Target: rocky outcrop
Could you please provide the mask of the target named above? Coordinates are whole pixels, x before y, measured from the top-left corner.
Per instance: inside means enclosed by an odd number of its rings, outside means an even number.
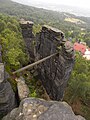
[[[6,75],[4,70],[4,66],[3,63],[0,63],[0,117],[1,117],[5,115],[10,112],[10,111],[16,107],[15,95],[12,89],[10,84],[6,79]]]
[[[17,81],[18,93],[19,96],[22,100],[18,108],[13,109],[12,111],[5,116],[2,120],[86,120],[81,116],[76,116],[73,112],[70,106],[65,102],[49,101],[47,101],[35,98],[24,98],[28,96],[25,94],[29,92],[28,89],[27,85],[25,83],[23,78],[21,76],[20,78],[15,81]]]
[[[32,29],[33,23],[29,21],[24,21],[20,23],[22,29],[22,33],[25,41],[26,43],[27,48],[29,52],[30,58],[33,58],[34,61],[36,61],[46,57],[54,53],[59,52],[59,54],[58,55],[53,57],[38,65],[37,70],[41,81],[47,92],[52,100],[62,100],[67,83],[73,67],[74,63],[74,52],[73,45],[68,41],[66,41],[65,37],[63,32],[55,28],[49,27],[51,26],[44,25],[42,28],[41,32],[37,34],[35,38],[32,37]],[[36,46],[36,50],[35,48],[32,44],[35,39]],[[28,40],[30,41],[27,41]]]
[[[10,112],[7,116],[6,116],[1,120],[85,120],[84,118],[80,116],[76,116],[73,112],[70,106],[65,102],[60,102],[50,101],[48,102],[43,100],[32,98],[27,98],[23,100],[20,104],[19,108],[16,108]]]
[[[37,70],[39,75],[38,75],[40,79],[48,94],[52,100],[62,100],[66,86],[72,70],[74,63],[74,52],[73,45],[68,41],[66,41],[65,37],[63,32],[55,28],[45,25],[42,28],[41,32],[37,34],[35,38],[32,37],[32,29],[33,23],[29,21],[22,21],[24,22],[20,22],[21,28],[22,28],[22,32],[24,39],[26,43],[27,48],[29,52],[30,58],[31,58],[35,61],[36,61],[51,55],[52,54],[59,52],[58,55],[54,56],[42,63],[37,66],[38,69]],[[33,41],[35,41],[35,46],[32,45]],[[35,48],[36,46],[36,50]],[[28,40],[30,41],[27,41]]]
[[[2,120],[86,120],[81,116],[76,116],[73,112],[70,106],[65,102],[49,101],[47,101],[35,98],[24,98],[27,97],[29,93],[27,85],[25,83],[24,79],[21,77],[16,80],[17,81],[18,95],[22,101],[21,102],[18,108],[13,109],[12,111],[5,116]]]
[[[74,56],[73,45],[68,41],[66,41],[63,32],[57,29],[44,25],[42,28],[41,32],[36,35],[36,38],[33,37],[32,30],[33,23],[29,21],[21,21],[20,25],[22,29],[23,38],[25,39],[26,46],[29,53],[30,57],[34,59],[34,61],[37,60],[41,59],[50,55],[58,52],[58,55],[55,56],[49,59],[37,66],[37,70],[43,84],[45,88],[51,99],[56,100],[62,100],[64,92],[66,86],[71,72],[74,64]],[[48,101],[32,98],[27,98],[29,94],[29,90],[24,80],[20,77],[17,81],[18,95],[21,101],[21,102],[18,108],[16,108],[15,96],[10,84],[9,83],[6,79],[7,79],[5,74],[4,67],[3,63],[0,63],[0,116],[3,115],[7,115],[1,120],[85,120],[84,118],[80,116],[76,116],[73,112],[71,108],[68,104],[64,102]],[[34,40],[36,40],[36,55],[34,51],[35,46],[32,46]],[[2,62],[2,59],[0,59],[0,62]],[[1,57],[1,52],[0,55]]]
[[[34,61],[35,58],[34,53],[35,49],[34,44],[34,36],[32,31],[33,29],[33,22],[31,21],[26,21],[22,19],[21,18],[20,25],[22,31],[22,35],[24,39],[27,51],[30,57],[30,62]]]
[[[74,64],[74,52],[73,45],[68,41],[66,41],[64,36],[63,32],[57,29],[53,28],[49,26],[44,25],[42,28],[41,32],[38,35],[37,33],[36,40],[37,46],[36,51],[37,55],[36,56],[37,60],[39,60],[48,56],[54,53],[58,52],[60,53],[56,56],[49,59],[42,63],[38,66],[38,72],[41,80],[47,92],[52,100],[62,100],[64,92],[65,89],[69,78]]]
[[[28,87],[25,83],[25,81],[23,77],[21,76],[20,78],[16,78],[17,84],[18,95],[20,100],[24,100],[23,99],[28,97],[30,92]]]
[[[23,19],[21,19],[20,22],[20,26],[22,30],[23,39],[24,38],[32,38],[33,36],[32,30],[33,28],[32,29],[33,25],[33,22],[31,21],[26,21]]]
[[[29,21],[24,21],[19,23],[22,29],[22,33],[25,41],[26,43],[27,48],[29,52],[30,58],[31,58],[35,61],[39,60],[48,56],[55,53],[59,52],[57,56],[52,57],[44,62],[38,65],[37,68],[38,68],[37,70],[41,81],[47,92],[52,100],[62,100],[67,83],[73,67],[74,63],[74,52],[73,45],[68,41],[66,41],[65,37],[63,32],[55,28],[49,27],[51,26],[44,25],[42,28],[41,32],[37,34],[35,38],[33,38],[32,29],[33,23]],[[33,41],[35,41],[35,46],[32,45]],[[36,50],[35,48],[36,45]]]

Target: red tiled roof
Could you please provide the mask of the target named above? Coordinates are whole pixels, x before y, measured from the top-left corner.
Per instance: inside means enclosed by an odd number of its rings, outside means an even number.
[[[87,47],[84,45],[76,42],[75,44],[74,42],[74,50],[81,52],[83,55],[85,52]]]

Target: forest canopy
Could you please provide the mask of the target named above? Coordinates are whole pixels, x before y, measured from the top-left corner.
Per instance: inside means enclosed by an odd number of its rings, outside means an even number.
[[[20,27],[17,19],[24,18],[25,20],[29,20],[34,22],[35,24],[33,28],[34,34],[35,34],[41,29],[41,25],[46,24],[50,25],[57,28],[61,30],[65,33],[67,39],[71,40],[72,42],[81,41],[85,41],[90,48],[90,18],[86,17],[81,17],[77,16],[67,13],[61,13],[53,11],[42,9],[37,8],[20,4],[13,2],[9,0],[0,0],[0,12],[7,15],[4,15],[0,14],[0,43],[2,46],[2,53],[3,61],[6,67],[6,70],[9,72],[17,69],[27,64],[28,62],[28,56],[25,49],[24,42],[22,36]],[[85,60],[81,55],[77,53],[76,55],[76,59],[74,69],[69,80],[64,99],[71,105],[73,109],[76,114],[80,114],[85,117],[86,117],[87,120],[90,120],[90,61]],[[35,97],[37,96],[36,91],[35,89],[37,85],[35,87],[34,81],[32,81],[32,85],[30,82],[30,91],[32,92],[32,96]],[[77,19],[83,21],[83,23],[73,23],[69,21],[64,21],[66,20],[70,19],[68,20],[75,19],[73,20]],[[40,87],[37,89],[40,90]],[[32,86],[33,83],[33,88]]]
[[[28,57],[25,50],[24,43],[22,36],[20,27],[19,26],[19,22],[13,17],[11,17],[0,14],[0,43],[2,47],[2,55],[3,61],[5,65],[8,72],[13,71],[11,70],[15,70],[26,64],[28,61]]]

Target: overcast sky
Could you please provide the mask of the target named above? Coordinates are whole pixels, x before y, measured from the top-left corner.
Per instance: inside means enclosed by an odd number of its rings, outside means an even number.
[[[46,4],[48,3],[51,4],[49,3],[54,4],[52,3],[56,4],[60,4],[73,6],[77,6],[78,7],[90,9],[90,0],[12,0],[14,1],[27,4],[27,3],[31,4],[30,3],[32,4],[37,3],[46,3]]]

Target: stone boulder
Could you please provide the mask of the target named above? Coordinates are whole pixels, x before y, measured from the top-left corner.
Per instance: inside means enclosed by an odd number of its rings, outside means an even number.
[[[7,116],[6,116],[1,120],[85,120],[84,118],[80,116],[76,116],[73,112],[71,108],[66,102],[62,102],[50,101],[48,102],[44,100],[32,98],[27,98],[23,100],[22,100],[20,104],[19,108],[16,108],[10,112]]]

